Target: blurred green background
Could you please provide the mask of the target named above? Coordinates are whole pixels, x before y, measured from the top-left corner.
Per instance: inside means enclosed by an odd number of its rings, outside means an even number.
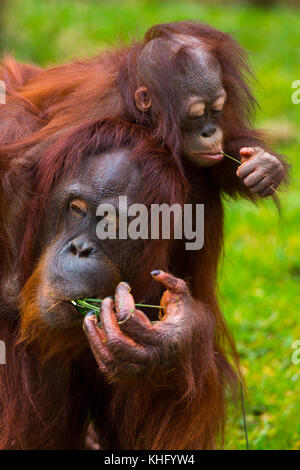
[[[244,201],[226,202],[226,245],[224,261],[220,271],[220,300],[227,319],[236,339],[247,383],[248,393],[246,406],[250,445],[251,449],[300,449],[300,365],[293,365],[291,361],[293,340],[300,339],[300,324],[298,320],[300,309],[299,290],[300,268],[300,224],[299,183],[300,105],[291,104],[292,82],[300,79],[300,11],[293,6],[296,2],[253,1],[249,2],[150,1],[142,0],[120,1],[14,0],[1,3],[1,49],[12,53],[20,60],[47,65],[95,53],[120,39],[128,42],[132,36],[141,37],[147,28],[156,23],[176,20],[197,19],[208,23],[221,30],[232,33],[247,50],[258,77],[256,94],[262,110],[257,117],[257,125],[268,130],[273,134],[276,149],[289,156],[292,165],[291,184],[288,191],[281,189],[282,215],[280,218],[271,200],[263,200],[256,206]],[[231,411],[226,436],[225,449],[244,449],[245,443],[240,410],[237,414]]]

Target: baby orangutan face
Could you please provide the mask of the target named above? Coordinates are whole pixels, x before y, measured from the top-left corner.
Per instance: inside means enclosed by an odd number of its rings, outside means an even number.
[[[173,73],[169,85],[171,90],[174,109],[174,113],[178,119],[181,135],[182,152],[186,158],[200,166],[212,166],[223,159],[222,148],[223,132],[220,124],[220,120],[226,100],[226,93],[223,87],[221,68],[217,60],[200,42],[188,37],[177,37],[175,43],[159,38],[152,40],[145,46],[140,59],[140,71],[150,88],[145,86],[136,91],[135,97],[136,107],[146,112],[152,108],[151,87],[157,87],[157,77],[159,65],[159,52],[167,48],[169,55],[175,54],[177,62],[178,73]],[[183,45],[185,48],[182,53],[180,49]]]
[[[222,78],[220,66],[214,57],[200,48],[191,50],[191,55],[192,61],[190,65],[190,72],[186,76],[182,77],[181,88],[182,104],[180,108],[182,140],[182,147],[184,155],[199,166],[210,166],[216,164],[223,158],[222,151],[222,145],[223,133],[219,122],[224,106],[226,99],[226,93],[222,85]]]

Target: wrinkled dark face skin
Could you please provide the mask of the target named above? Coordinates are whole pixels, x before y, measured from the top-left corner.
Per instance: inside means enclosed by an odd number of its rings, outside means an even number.
[[[226,99],[226,93],[222,84],[222,75],[221,68],[216,58],[206,50],[203,44],[192,38],[179,38],[177,43],[168,44],[160,39],[153,39],[143,50],[140,68],[143,72],[150,87],[156,70],[158,49],[169,47],[174,53],[181,45],[192,45],[189,49],[190,61],[179,74],[173,74],[172,83],[177,108],[175,112],[179,117],[181,134],[182,150],[185,157],[200,166],[211,166],[222,160],[222,143],[223,135],[220,123],[222,112]],[[145,111],[151,107],[151,92],[146,87],[142,87],[142,95],[137,91],[135,96],[136,106]],[[157,42],[154,49],[150,44]],[[147,91],[150,95],[147,101]],[[147,60],[147,53],[151,60]]]
[[[183,152],[186,157],[201,166],[210,166],[215,164],[223,158],[222,151],[222,142],[223,134],[219,123],[226,97],[226,93],[222,85],[222,76],[219,64],[213,56],[205,52],[200,47],[191,51],[193,61],[190,65],[190,72],[186,76],[178,77],[177,82],[179,112],[181,120],[182,144]]]
[[[83,166],[74,174],[60,183],[54,192],[46,216],[41,249],[45,255],[42,265],[42,275],[38,295],[41,314],[45,322],[51,327],[73,327],[82,322],[82,315],[67,301],[84,297],[101,298],[114,294],[115,286],[122,280],[130,281],[130,273],[134,272],[133,266],[143,249],[141,240],[98,239],[96,232],[96,227],[101,218],[96,216],[96,210],[99,204],[108,203],[118,207],[119,195],[127,195],[129,205],[133,203],[140,188],[139,171],[135,163],[129,157],[129,151],[119,151],[86,158]]]

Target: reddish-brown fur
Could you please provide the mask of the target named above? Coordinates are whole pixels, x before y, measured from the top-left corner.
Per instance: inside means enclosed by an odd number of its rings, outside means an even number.
[[[28,266],[21,263],[28,278],[21,295],[21,317],[19,322],[17,314],[2,309],[1,320],[1,337],[9,343],[8,364],[1,369],[4,377],[0,398],[3,404],[3,419],[13,419],[10,415],[6,416],[5,402],[10,401],[9,414],[18,414],[19,392],[14,396],[11,392],[18,387],[20,379],[16,374],[17,363],[13,362],[19,350],[23,350],[25,356],[30,355],[29,371],[22,360],[23,375],[29,373],[32,383],[26,385],[27,392],[22,391],[24,399],[22,421],[18,420],[20,437],[11,444],[14,434],[10,427],[3,424],[2,448],[78,447],[83,443],[78,436],[79,430],[62,444],[58,439],[53,442],[56,432],[54,426],[69,426],[55,417],[48,422],[48,402],[36,404],[34,388],[36,384],[32,374],[35,366],[42,375],[50,363],[60,373],[83,368],[87,383],[83,384],[86,407],[96,408],[92,414],[100,431],[100,442],[104,447],[113,446],[124,448],[205,448],[214,446],[216,435],[221,431],[225,410],[225,397],[226,381],[233,379],[233,374],[223,352],[225,342],[230,340],[215,298],[214,273],[221,245],[222,221],[222,208],[218,191],[203,179],[197,177],[196,186],[204,185],[198,197],[202,202],[206,196],[211,210],[206,213],[207,240],[204,251],[186,254],[180,245],[172,248],[169,242],[151,241],[145,251],[144,257],[136,267],[136,279],[132,286],[135,297],[154,303],[159,302],[159,294],[148,290],[148,281],[145,275],[152,269],[155,258],[156,264],[188,279],[194,296],[210,305],[191,343],[185,345],[178,370],[165,377],[158,373],[155,380],[151,379],[133,384],[110,384],[110,406],[103,420],[97,416],[103,412],[97,405],[99,401],[104,403],[107,386],[97,386],[97,378],[93,380],[96,367],[86,370],[80,364],[88,354],[82,332],[50,331],[42,324],[36,302],[36,293],[43,264],[42,258],[35,268],[34,246],[39,227],[35,220],[41,220],[45,201],[57,179],[73,168],[87,153],[98,153],[108,148],[132,146],[133,158],[140,159],[144,162],[144,177],[148,187],[143,196],[144,203],[185,201],[189,197],[181,178],[181,173],[167,151],[156,146],[142,127],[121,122],[105,120],[84,124],[69,135],[65,136],[40,159],[28,168],[26,159],[23,163],[27,169],[27,180],[38,181],[36,196],[27,196],[31,204],[24,235],[22,257],[28,264],[31,255],[33,273],[28,273]],[[72,390],[74,385],[70,377],[70,391],[61,390],[63,408],[56,411],[64,416],[73,399]],[[22,190],[19,172],[10,174],[11,196],[17,188]],[[33,445],[31,440],[32,418],[37,433]],[[106,442],[101,426],[106,429],[114,444]],[[49,442],[45,444],[45,435],[37,431],[41,425],[49,435]],[[45,424],[35,421],[36,407]],[[80,424],[83,434],[86,427],[84,416]],[[48,386],[50,390],[53,378],[50,374]],[[184,426],[185,434],[178,433]],[[39,393],[41,401],[44,387]],[[8,254],[10,245],[6,243]],[[76,408],[71,412],[76,416]],[[46,373],[42,380],[47,381]],[[80,397],[76,406],[80,405]]]
[[[174,32],[193,35],[205,41],[221,64],[228,99],[223,118],[223,127],[225,135],[224,150],[237,158],[240,146],[263,145],[257,132],[250,129],[250,115],[255,102],[244,76],[249,72],[243,51],[230,37],[207,26],[188,22],[160,26],[149,31],[144,42],[109,53],[104,53],[95,59],[44,70],[15,63],[12,59],[5,59],[3,77],[7,79],[7,105],[0,107],[0,170],[2,183],[0,192],[1,256],[0,278],[1,282],[0,337],[7,345],[7,365],[0,366],[0,448],[81,448],[83,444],[89,410],[99,433],[99,439],[103,448],[193,449],[214,447],[224,427],[226,386],[235,378],[225,354],[232,354],[236,360],[235,349],[218,306],[216,294],[217,269],[223,242],[223,211],[221,199],[222,190],[233,196],[239,193],[251,197],[249,190],[241,184],[235,174],[235,164],[227,160],[213,168],[201,170],[196,174],[189,164],[183,165],[180,156],[179,128],[172,106],[172,97],[168,77],[174,72],[169,63],[162,78],[163,100],[151,89],[153,100],[159,108],[161,117],[156,127],[151,120],[151,113],[145,117],[134,107],[133,94],[137,86],[136,57],[144,43],[157,35],[169,36]],[[158,302],[157,293],[148,292],[145,273],[151,267],[150,256],[162,264],[154,267],[166,269],[187,280],[193,295],[206,306],[205,314],[189,343],[184,346],[177,368],[166,377],[158,371],[155,380],[150,378],[137,383],[105,383],[81,334],[69,341],[56,332],[48,332],[40,322],[35,293],[39,282],[39,270],[42,265],[38,245],[41,218],[54,185],[89,153],[95,153],[124,146],[133,148],[134,157],[144,160],[148,191],[144,196],[145,202],[200,202],[205,204],[205,245],[199,252],[185,252],[181,243],[150,243],[141,266],[137,266],[134,296],[143,295],[146,301]],[[21,305],[17,300],[22,287]]]

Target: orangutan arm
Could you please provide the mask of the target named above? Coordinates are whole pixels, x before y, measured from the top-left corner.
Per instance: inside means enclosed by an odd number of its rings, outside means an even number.
[[[115,304],[111,298],[106,298],[102,304],[101,321],[101,329],[97,326],[93,315],[87,316],[84,322],[84,329],[100,370],[111,384],[111,401],[107,409],[106,426],[114,437],[113,445],[121,449],[189,449],[214,448],[216,438],[222,427],[224,416],[225,385],[232,372],[223,354],[215,345],[215,320],[207,308],[200,302],[193,299],[184,281],[162,271],[154,271],[152,276],[167,289],[162,298],[161,304],[164,308],[164,315],[161,321],[152,324],[141,310],[136,310],[133,298],[126,283],[120,283],[116,289]],[[111,416],[118,416],[119,427],[110,429],[110,423],[115,423]],[[101,421],[97,426],[101,443]],[[126,428],[126,433],[121,431]]]

